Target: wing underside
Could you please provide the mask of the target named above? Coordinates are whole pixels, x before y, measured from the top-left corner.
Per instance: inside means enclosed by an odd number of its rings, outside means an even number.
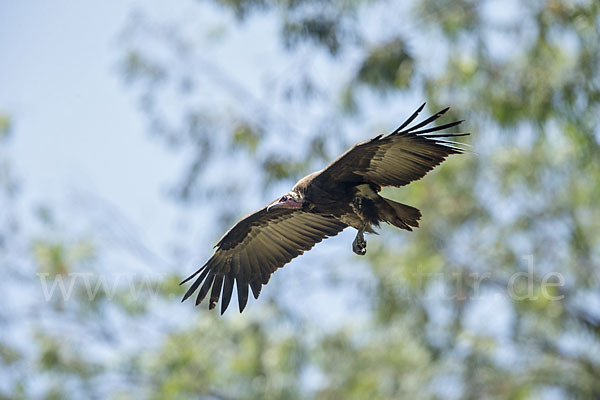
[[[424,108],[425,103],[398,128],[386,136],[380,135],[372,139],[359,143],[342,155],[331,164],[316,178],[321,185],[325,185],[329,182],[366,182],[381,186],[392,186],[401,187],[421,178],[446,159],[447,155],[463,153],[462,144],[445,138],[450,138],[469,135],[466,133],[437,133],[458,125],[463,121],[457,121],[427,128],[428,125],[435,121],[447,112],[449,108],[444,109],[423,121],[411,126],[410,125]]]
[[[186,282],[198,276],[185,295],[182,302],[199,289],[196,299],[196,305],[200,304],[210,291],[209,308],[213,309],[221,297],[221,314],[226,310],[231,300],[234,282],[237,288],[239,308],[240,312],[245,308],[250,288],[255,298],[259,296],[262,285],[266,284],[273,272],[304,252],[309,250],[317,243],[328,237],[334,236],[344,229],[347,225],[331,216],[317,214],[296,209],[275,209],[268,211],[264,208],[238,222],[220,241],[217,250],[207,263],[182,283]]]

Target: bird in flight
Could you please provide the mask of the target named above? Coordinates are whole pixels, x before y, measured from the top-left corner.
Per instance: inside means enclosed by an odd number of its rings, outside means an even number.
[[[183,297],[182,302],[199,289],[195,304],[201,304],[210,290],[209,309],[213,309],[221,297],[221,314],[228,308],[235,283],[237,287],[239,311],[243,311],[247,303],[249,287],[257,300],[263,285],[267,284],[272,273],[326,238],[334,236],[349,226],[358,230],[352,245],[353,251],[360,256],[366,253],[365,232],[375,233],[374,228],[385,222],[409,231],[418,226],[421,214],[418,209],[380,196],[378,192],[385,186],[401,187],[421,178],[452,154],[464,152],[459,143],[444,138],[464,136],[469,133],[434,133],[459,125],[463,120],[430,127],[426,127],[447,112],[446,108],[419,123],[409,126],[424,108],[425,103],[398,128],[386,136],[380,135],[356,144],[325,168],[300,179],[289,192],[257,211],[243,218],[225,233],[215,246],[216,250],[212,257],[198,270],[180,283],[183,284],[198,276]]]

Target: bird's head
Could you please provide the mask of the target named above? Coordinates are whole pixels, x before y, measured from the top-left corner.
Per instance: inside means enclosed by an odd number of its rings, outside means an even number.
[[[267,212],[273,208],[302,208],[303,203],[303,199],[301,195],[293,191],[290,191],[277,200],[273,202],[267,206]]]

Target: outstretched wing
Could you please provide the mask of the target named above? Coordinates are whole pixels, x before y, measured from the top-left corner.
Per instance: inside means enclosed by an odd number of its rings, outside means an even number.
[[[327,187],[328,182],[348,182],[353,183],[370,182],[380,186],[403,186],[421,178],[436,166],[440,164],[448,155],[461,153],[465,151],[459,147],[460,143],[444,140],[443,137],[453,137],[469,135],[466,133],[453,133],[431,134],[439,131],[459,125],[462,121],[457,121],[438,126],[424,128],[429,124],[436,120],[446,112],[449,108],[444,109],[423,121],[412,126],[408,126],[417,116],[424,107],[425,103],[414,113],[397,129],[386,136],[380,135],[372,139],[358,143],[342,155],[321,172],[314,180],[322,187]]]
[[[325,238],[336,235],[348,226],[332,216],[316,214],[299,209],[275,208],[268,210],[264,208],[242,219],[227,232],[216,245],[217,250],[204,266],[182,282],[182,284],[199,275],[183,297],[183,302],[200,287],[196,300],[196,305],[201,303],[210,290],[209,309],[214,308],[222,293],[221,313],[225,312],[231,299],[234,281],[237,287],[240,313],[246,307],[249,285],[255,298],[259,296],[262,285],[267,283],[272,273]]]

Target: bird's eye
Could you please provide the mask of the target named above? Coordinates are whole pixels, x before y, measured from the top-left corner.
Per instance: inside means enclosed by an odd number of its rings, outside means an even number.
[[[286,201],[288,200],[288,196],[286,195],[285,195],[279,200],[282,202]]]

